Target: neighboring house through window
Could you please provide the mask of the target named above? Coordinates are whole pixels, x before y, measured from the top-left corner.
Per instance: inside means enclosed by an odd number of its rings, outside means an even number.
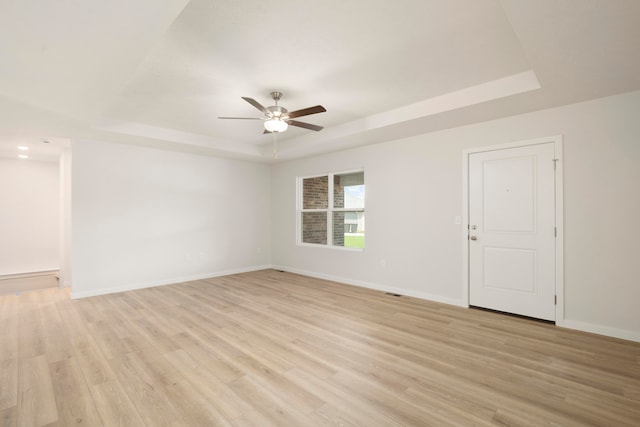
[[[365,226],[365,194],[364,171],[333,173],[317,176],[298,178],[298,244],[324,245],[329,247],[364,248]]]

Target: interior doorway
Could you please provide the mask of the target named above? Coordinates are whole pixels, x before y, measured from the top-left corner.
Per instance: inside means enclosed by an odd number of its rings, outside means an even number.
[[[71,144],[69,139],[59,138],[42,139],[23,135],[17,135],[0,142],[0,180],[3,184],[0,189],[2,203],[0,207],[0,288],[0,294],[11,294],[61,286],[71,286],[71,264],[70,260],[71,234]]]

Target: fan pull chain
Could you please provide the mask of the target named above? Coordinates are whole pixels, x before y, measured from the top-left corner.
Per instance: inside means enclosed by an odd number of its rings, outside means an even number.
[[[273,132],[273,138],[274,142],[273,151],[273,156],[276,161],[278,159],[277,146],[277,132]]]

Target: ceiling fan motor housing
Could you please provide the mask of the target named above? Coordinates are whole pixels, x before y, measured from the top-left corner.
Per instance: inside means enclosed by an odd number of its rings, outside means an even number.
[[[273,117],[281,117],[285,116],[288,111],[286,108],[276,105],[267,107],[266,108],[269,112],[272,118]]]

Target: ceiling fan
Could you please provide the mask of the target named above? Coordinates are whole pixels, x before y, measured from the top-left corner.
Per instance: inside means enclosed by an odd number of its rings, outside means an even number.
[[[246,96],[241,98],[262,112],[265,117],[258,118],[236,117],[217,117],[221,119],[260,120],[264,121],[264,133],[280,133],[286,131],[289,125],[303,128],[315,131],[320,131],[324,127],[299,121],[292,119],[300,117],[327,111],[323,106],[319,105],[290,112],[286,109],[278,105],[278,101],[283,97],[281,92],[274,91],[270,93],[276,105],[265,107],[255,100]]]

